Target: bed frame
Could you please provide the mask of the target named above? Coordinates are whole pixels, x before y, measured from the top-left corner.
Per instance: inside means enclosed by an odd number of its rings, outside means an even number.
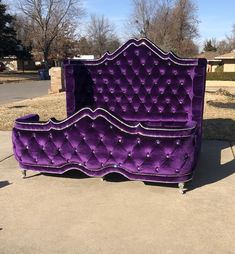
[[[72,169],[80,170],[89,176],[101,177],[114,172],[119,173],[132,180],[169,183],[178,183],[182,194],[184,183],[192,179],[194,170],[198,159],[201,144],[203,109],[206,69],[206,59],[180,59],[171,52],[165,53],[147,39],[135,40],[131,39],[112,54],[107,53],[98,60],[66,60],[64,64],[67,110],[68,117],[62,121],[51,119],[47,122],[39,122],[39,115],[29,115],[16,119],[13,131],[13,144],[15,157],[19,163],[25,176],[27,170],[61,174]]]

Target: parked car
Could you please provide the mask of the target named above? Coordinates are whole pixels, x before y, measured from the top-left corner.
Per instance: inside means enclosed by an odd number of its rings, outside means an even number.
[[[4,63],[0,62],[0,72],[4,71],[6,69]]]

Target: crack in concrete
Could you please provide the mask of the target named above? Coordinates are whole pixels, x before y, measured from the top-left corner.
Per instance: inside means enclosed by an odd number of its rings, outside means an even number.
[[[12,157],[14,154],[12,154],[0,160],[0,163]]]

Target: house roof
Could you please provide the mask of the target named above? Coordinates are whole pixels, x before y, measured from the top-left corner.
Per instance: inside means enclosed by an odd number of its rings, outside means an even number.
[[[218,52],[214,51],[205,51],[207,52],[203,52],[196,56],[198,58],[205,58],[209,61],[210,60],[215,60],[215,56],[216,57],[219,55]]]
[[[228,53],[215,57],[215,59],[235,59],[235,50],[231,51],[230,53]]]

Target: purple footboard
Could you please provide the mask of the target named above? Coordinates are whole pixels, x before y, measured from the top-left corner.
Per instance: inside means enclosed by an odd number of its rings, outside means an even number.
[[[40,123],[38,115],[29,115],[17,119],[13,131],[13,144],[15,157],[22,168],[36,171],[61,174],[71,169],[77,169],[90,176],[100,177],[113,172],[119,173],[130,179],[158,182],[169,182],[176,183],[185,182],[191,179],[198,157],[200,149],[206,63],[205,59],[180,59],[171,53],[166,54],[146,39],[129,41],[112,54],[106,54],[100,60],[89,61],[67,60],[64,65],[68,118],[61,122],[50,120],[45,123]]]
[[[131,179],[139,179],[147,181],[176,182],[181,181],[185,181],[191,178],[192,174],[191,168],[193,167],[195,154],[195,138],[196,122],[190,126],[167,128],[153,128],[145,127],[140,124],[135,125],[131,125],[116,118],[106,111],[102,109],[92,110],[85,108],[64,121],[55,123],[51,121],[42,125],[38,123],[32,123],[32,120],[39,116],[31,115],[27,118],[17,119],[13,133],[14,153],[21,166],[26,169],[36,170],[44,172],[57,173],[63,173],[70,169],[78,169],[90,176],[103,176],[111,172],[118,172]]]

